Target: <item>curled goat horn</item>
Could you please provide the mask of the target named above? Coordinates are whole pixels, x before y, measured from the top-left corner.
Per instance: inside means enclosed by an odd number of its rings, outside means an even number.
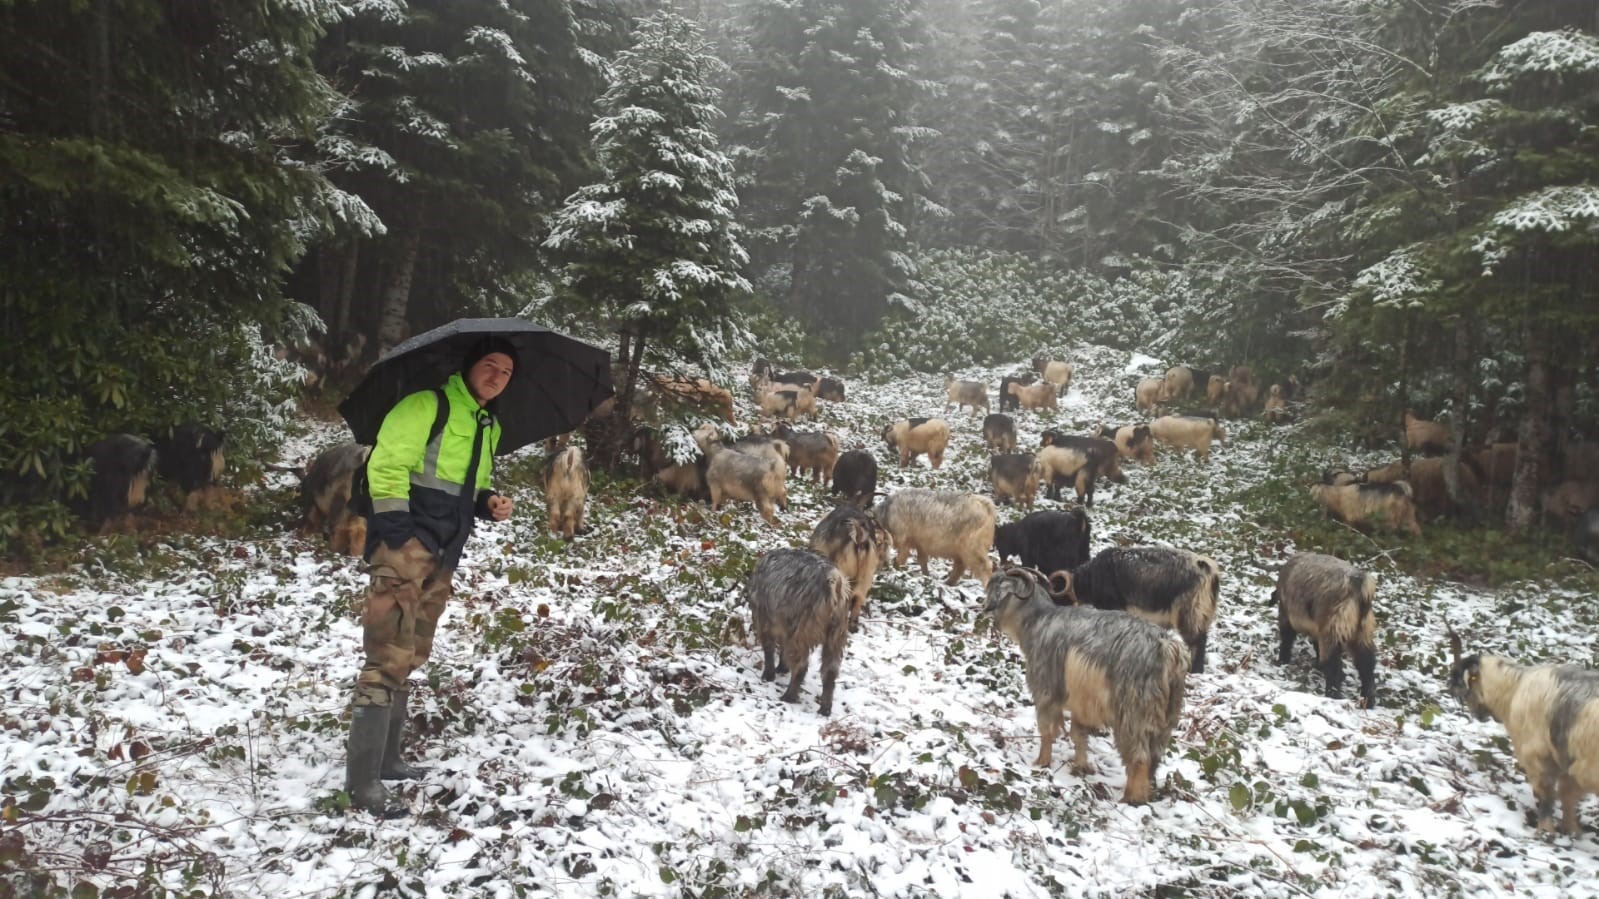
[[[1461,657],[1463,651],[1462,640],[1451,624],[1447,629],[1452,657],[1452,663],[1458,663]]]
[[[1048,575],[1045,586],[1051,597],[1059,604],[1077,604],[1077,599],[1074,592],[1070,572],[1065,570],[1058,570]],[[1058,582],[1059,588],[1055,589]]]

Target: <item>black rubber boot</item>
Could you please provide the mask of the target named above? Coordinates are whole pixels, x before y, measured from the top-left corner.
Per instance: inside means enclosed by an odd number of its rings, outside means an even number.
[[[389,706],[355,706],[353,714],[347,756],[346,790],[354,808],[370,812],[381,818],[395,818],[406,814],[403,808],[391,808],[388,804],[388,792],[379,779],[388,729]]]
[[[381,769],[381,780],[412,780],[421,779],[429,769],[406,764],[401,755],[401,745],[407,721],[408,689],[393,691],[388,713],[387,735]]]

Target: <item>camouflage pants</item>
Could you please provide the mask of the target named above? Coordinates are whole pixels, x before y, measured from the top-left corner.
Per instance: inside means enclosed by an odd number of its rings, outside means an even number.
[[[370,571],[371,581],[362,618],[365,659],[356,684],[355,706],[388,705],[393,691],[403,688],[408,674],[425,664],[431,653],[436,629],[452,591],[452,570],[441,569],[435,556],[415,537],[396,550],[381,543],[372,553]]]

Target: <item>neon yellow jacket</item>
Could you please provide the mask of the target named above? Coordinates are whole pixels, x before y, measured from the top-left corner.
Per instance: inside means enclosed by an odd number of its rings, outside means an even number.
[[[441,433],[430,442],[428,437],[437,416],[437,402],[433,390],[415,392],[401,399],[385,417],[366,467],[373,508],[367,547],[368,558],[379,541],[395,549],[415,535],[439,557],[444,567],[454,568],[472,526],[474,513],[487,519],[486,500],[493,492],[491,486],[494,453],[501,433],[499,422],[473,398],[461,374],[452,374],[443,387],[450,411]],[[472,490],[462,496],[480,418],[487,422]]]

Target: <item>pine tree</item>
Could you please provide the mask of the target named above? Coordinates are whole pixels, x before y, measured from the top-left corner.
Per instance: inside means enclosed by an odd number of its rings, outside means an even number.
[[[891,302],[907,302],[915,291],[913,266],[905,252],[909,224],[926,192],[915,156],[916,144],[931,135],[910,117],[915,96],[926,87],[915,77],[913,63],[918,32],[917,3],[907,0],[759,0],[752,9],[750,70],[740,73],[744,117],[736,129],[750,167],[741,195],[754,228],[757,276],[775,271],[788,273],[781,290],[791,312],[810,322],[837,349],[847,350],[882,317]]]
[[[587,30],[608,34],[615,3],[576,5],[556,0],[375,0],[349,6],[347,18],[331,30],[317,51],[318,67],[352,99],[330,118],[317,144],[336,182],[372,205],[388,228],[384,235],[339,241],[322,249],[302,276],[302,295],[319,307],[336,330],[344,323],[370,336],[379,349],[399,341],[410,330],[481,308],[509,291],[508,284],[540,263],[538,247],[549,214],[588,171],[586,127],[601,74],[581,34]],[[422,297],[429,305],[417,309],[411,298]]]
[[[748,338],[735,316],[737,299],[751,288],[739,271],[749,260],[739,240],[732,163],[721,150],[714,126],[722,111],[717,106],[719,91],[709,83],[721,67],[691,22],[667,10],[640,21],[633,46],[611,63],[613,84],[599,101],[600,116],[591,126],[604,179],[579,189],[557,215],[545,246],[564,263],[564,288],[555,305],[558,312],[601,317],[619,336],[627,371],[619,390],[619,416],[625,421],[642,366],[666,368],[692,362],[725,382],[724,362],[745,348]]]

